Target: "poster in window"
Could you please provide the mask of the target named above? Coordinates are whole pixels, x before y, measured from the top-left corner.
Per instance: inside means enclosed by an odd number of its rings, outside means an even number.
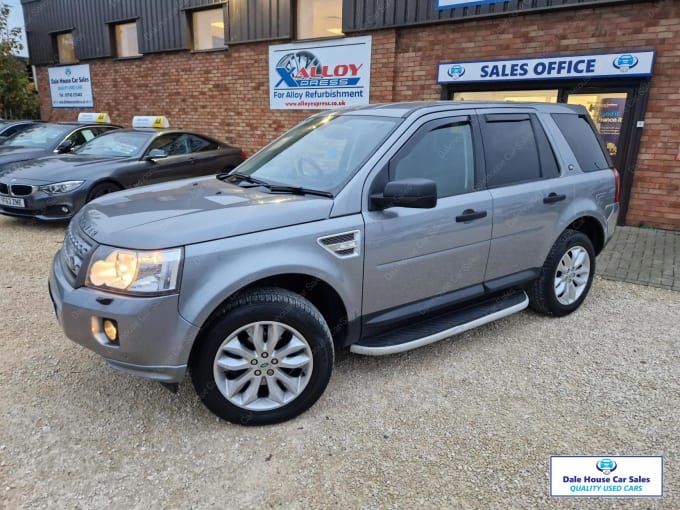
[[[607,149],[613,158],[617,155],[619,147],[619,141],[626,101],[626,98],[602,98],[600,103],[597,117],[600,134],[605,143]]]

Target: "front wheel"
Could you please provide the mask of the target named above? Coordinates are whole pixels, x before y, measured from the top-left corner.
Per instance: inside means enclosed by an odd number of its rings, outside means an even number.
[[[115,192],[119,191],[123,188],[112,182],[103,182],[94,186],[90,191],[87,198],[87,202],[91,201],[102,196]]]
[[[246,425],[260,425],[276,423],[291,419],[304,412],[316,402],[328,384],[333,369],[334,353],[330,331],[319,311],[307,300],[298,294],[280,288],[264,288],[247,291],[225,306],[222,314],[207,331],[192,362],[191,373],[194,386],[204,404],[215,414],[231,422]]]
[[[573,312],[582,304],[591,286],[595,271],[595,252],[591,241],[586,235],[578,231],[568,229],[563,232],[554,244],[542,268],[538,278],[528,290],[531,308],[546,315],[563,316]]]

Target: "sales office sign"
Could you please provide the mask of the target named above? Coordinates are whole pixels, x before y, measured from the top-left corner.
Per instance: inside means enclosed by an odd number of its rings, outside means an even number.
[[[606,456],[602,457],[588,456],[552,456],[550,460],[550,496],[557,497],[663,497],[663,456]]]
[[[550,57],[510,59],[469,62],[441,62],[438,67],[438,83],[443,84],[535,80],[584,79],[603,77],[609,78],[644,77],[651,77],[654,61],[654,51],[630,52],[599,54],[554,56]]]

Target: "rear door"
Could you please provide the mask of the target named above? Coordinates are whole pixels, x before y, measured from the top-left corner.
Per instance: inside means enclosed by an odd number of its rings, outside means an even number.
[[[225,151],[216,141],[194,134],[184,134],[190,153],[191,170],[194,175],[202,175],[213,174],[232,169],[240,163],[240,150],[228,147]]]
[[[453,116],[424,123],[389,161],[369,186],[381,191],[387,181],[417,177],[435,180],[438,190],[438,203],[434,209],[416,209],[397,207],[381,210],[364,211],[365,229],[365,270],[363,297],[364,333],[370,333],[378,324],[377,316],[399,318],[433,311],[430,299],[438,296],[437,305],[450,304],[456,299],[455,291],[477,285],[478,291],[483,278],[488,254],[491,231],[491,195],[479,181],[481,153],[473,142],[478,136],[478,128],[470,116]],[[390,314],[378,313],[390,310]]]
[[[485,280],[489,281],[512,275],[522,278],[522,272],[540,269],[553,242],[555,226],[563,212],[573,199],[573,187],[569,179],[561,178],[558,163],[538,116],[534,111],[513,110],[479,110],[479,116],[483,134],[486,180],[493,202],[493,224],[490,248]]]
[[[148,168],[144,176],[144,184],[149,184],[184,178],[189,178],[195,175],[192,170],[192,164],[191,157],[184,133],[169,133],[158,136],[147,148],[146,155],[155,149],[163,150],[167,156],[163,158],[154,159],[148,163]]]

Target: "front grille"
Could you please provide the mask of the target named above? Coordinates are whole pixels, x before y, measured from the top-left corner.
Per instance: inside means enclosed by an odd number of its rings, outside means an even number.
[[[29,185],[11,185],[10,187],[11,193],[12,195],[17,196],[25,196],[30,195],[33,191],[33,187]]]
[[[9,195],[9,192],[8,185],[3,183],[0,183],[0,194],[5,195]]]
[[[64,241],[62,251],[62,257],[66,265],[73,275],[77,276],[82,266],[83,262],[92,249],[92,245],[87,242],[76,230],[71,222],[68,228]]]

